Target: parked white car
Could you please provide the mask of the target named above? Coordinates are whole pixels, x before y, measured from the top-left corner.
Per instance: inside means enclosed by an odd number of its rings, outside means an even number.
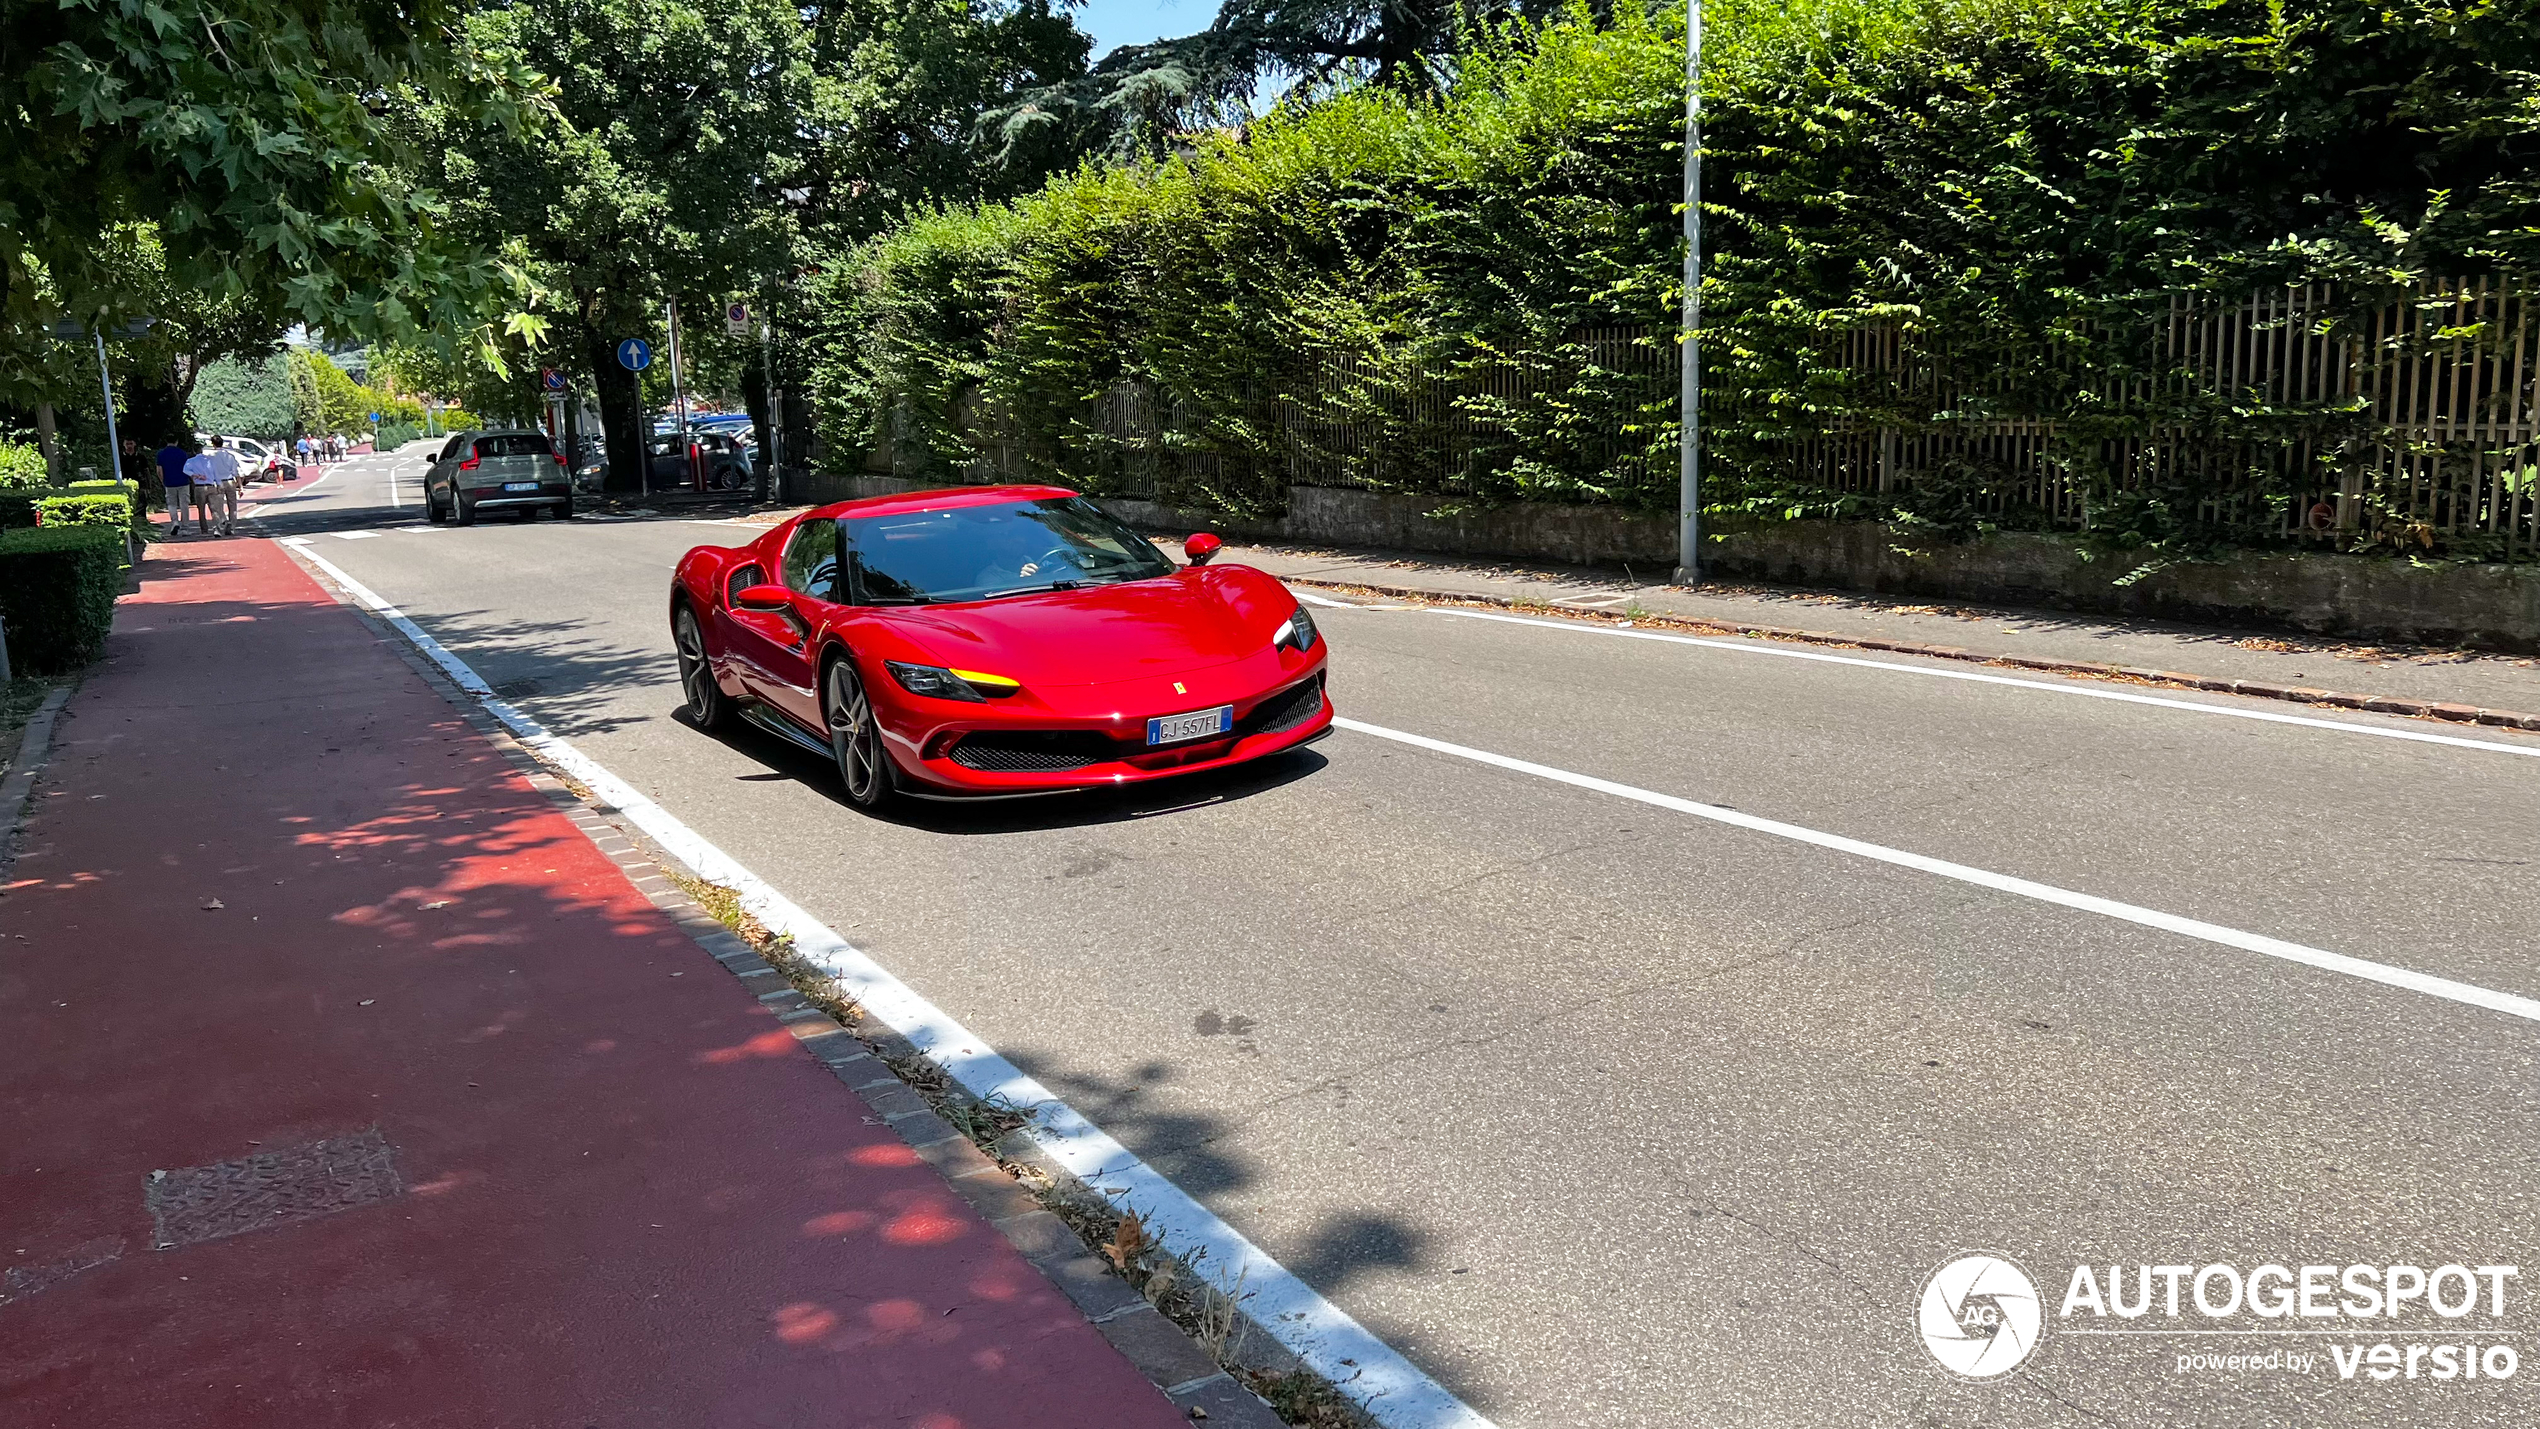
[[[279,446],[270,446],[257,439],[235,436],[225,437],[228,446],[238,454],[242,468],[242,485],[260,481],[284,481],[297,473],[285,469],[286,461]]]

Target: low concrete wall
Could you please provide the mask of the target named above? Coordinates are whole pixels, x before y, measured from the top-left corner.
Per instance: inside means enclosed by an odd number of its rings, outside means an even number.
[[[1720,576],[1798,585],[2232,624],[2286,627],[2321,634],[2526,651],[2540,650],[2540,565],[2410,565],[2401,560],[2323,555],[2239,555],[2222,561],[2176,566],[2120,586],[2134,564],[2120,559],[2084,560],[2065,537],[2012,533],[1906,553],[1880,523],[1801,522],[1767,525],[1727,535],[1708,546],[1705,570]],[[1105,499],[1101,504],[1134,525],[1161,532],[1213,531],[1229,539],[1411,551],[1629,568],[1647,582],[1665,581],[1675,565],[1676,535],[1673,517],[1638,516],[1598,507],[1528,504],[1438,518],[1433,499],[1340,488],[1297,487],[1283,519],[1245,519],[1133,500]],[[819,501],[923,489],[929,483],[863,475],[817,477],[798,484],[798,498]]]
[[[1737,533],[1716,544],[1705,560],[1709,573],[1784,583],[2222,623],[2273,625],[2324,634],[2518,650],[2540,649],[2540,565],[2411,565],[2403,560],[2315,554],[2241,554],[2215,562],[2178,565],[2121,585],[2134,563],[2118,558],[2082,559],[2069,538],[2007,533],[1968,543],[1900,552],[1892,535],[1879,523],[1802,522]]]

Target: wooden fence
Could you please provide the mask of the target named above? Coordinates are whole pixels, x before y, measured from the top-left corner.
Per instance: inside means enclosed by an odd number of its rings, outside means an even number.
[[[2155,487],[2203,491],[2208,516],[2318,544],[2370,542],[2519,562],[2540,557],[2540,300],[2487,280],[2428,283],[2397,301],[2359,310],[2322,286],[2279,290],[2223,306],[2176,299],[2155,332],[2136,335],[2131,377],[2065,370],[2058,380],[1958,375],[1991,361],[1926,350],[1899,328],[1856,329],[1820,357],[1846,388],[1830,410],[1891,412],[1888,421],[1840,417],[1769,448],[1761,459],[1786,477],[1833,492],[1898,494],[1932,481],[1961,480],[1989,510],[2076,529],[2089,519],[2088,499]],[[1334,484],[1495,497],[1534,494],[1506,476],[1518,464],[1590,484],[1671,492],[1677,347],[1665,329],[1603,328],[1571,332],[1556,356],[1516,356],[1439,378],[1408,358],[1349,353],[1321,356],[1288,393],[1244,395],[1214,408],[1211,427],[1141,383],[1118,385],[1085,412],[1086,446],[1060,463],[1071,477],[1119,494],[1181,499],[1196,490]],[[961,475],[983,482],[1023,472],[1021,439],[984,412],[964,416],[980,456]],[[2061,390],[2062,420],[2023,414],[2046,390]]]
[[[2540,556],[2540,303],[2490,280],[2427,284],[2398,301],[2357,312],[2323,286],[2280,290],[2227,306],[2175,301],[2145,354],[2152,377],[2091,385],[2101,417],[2091,429],[2134,428],[2119,435],[2085,435],[2079,423],[1990,414],[1992,384],[1949,384],[1946,358],[1913,352],[1894,330],[1850,333],[1838,360],[1850,373],[1889,385],[1899,407],[1932,412],[1932,419],[1895,429],[1849,424],[1792,444],[1795,475],[1831,490],[1890,493],[1952,468],[1986,473],[1997,502],[2036,509],[2062,525],[2081,525],[2089,466],[2116,492],[2184,481],[2214,491],[2208,515],[2227,505],[2289,537],[2350,545],[2359,535],[2400,547],[2455,549],[2508,561]]]

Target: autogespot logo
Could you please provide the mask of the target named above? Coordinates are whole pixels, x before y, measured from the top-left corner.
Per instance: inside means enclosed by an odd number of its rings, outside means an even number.
[[[1918,1329],[1927,1348],[1944,1370],[1966,1379],[1987,1380],[2008,1373],[2025,1361],[2038,1343],[2044,1316],[2035,1282],[2007,1258],[1986,1254],[1967,1254],[1943,1264],[1925,1282],[1918,1306]]]

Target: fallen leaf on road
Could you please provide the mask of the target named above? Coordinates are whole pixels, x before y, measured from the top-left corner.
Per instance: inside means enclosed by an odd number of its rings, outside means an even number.
[[[365,999],[360,1001],[358,1005],[366,1007],[374,1004],[376,999]]]
[[[202,907],[205,911],[222,910],[225,906],[221,900],[215,898],[205,902]]]
[[[440,900],[423,904],[422,908],[427,911],[448,907],[450,900]]]

